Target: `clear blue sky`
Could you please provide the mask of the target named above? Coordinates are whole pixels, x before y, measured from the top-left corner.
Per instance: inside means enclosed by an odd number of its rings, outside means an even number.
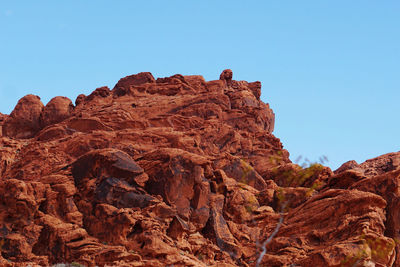
[[[314,161],[324,154],[330,161],[327,165],[334,169],[344,162],[353,159],[360,162],[384,153],[400,150],[400,1],[355,0],[273,1],[187,1],[166,0],[154,1],[53,1],[14,1],[2,0],[0,7],[0,113],[10,113],[20,97],[30,93],[39,95],[45,104],[54,96],[63,95],[73,99],[80,93],[88,94],[97,87],[107,85],[112,88],[119,78],[143,71],[151,71],[155,77],[165,77],[176,73],[187,74],[201,74],[208,80],[218,79],[220,72],[227,67],[233,69],[235,80],[262,81],[262,100],[270,104],[276,115],[275,134],[289,151],[293,160],[300,155]]]

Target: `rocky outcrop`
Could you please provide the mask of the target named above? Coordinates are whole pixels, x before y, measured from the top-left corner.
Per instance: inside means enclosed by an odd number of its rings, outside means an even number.
[[[275,117],[268,105],[260,101],[261,82],[234,81],[232,70],[224,70],[219,80],[209,81],[198,75],[177,75],[155,79],[151,73],[145,72],[123,78],[111,89],[101,86],[87,96],[79,95],[74,104],[66,97],[55,97],[44,107],[38,96],[28,95],[21,99],[10,116],[0,114],[0,125],[4,128],[0,140],[0,206],[1,264],[12,266],[47,266],[58,263],[78,263],[89,266],[254,266],[259,259],[264,266],[394,266],[400,265],[399,247],[395,242],[399,237],[397,181],[399,177],[397,152],[362,163],[349,162],[334,172],[321,165],[313,165],[304,169],[290,161],[279,139],[272,135]],[[277,234],[263,248],[261,244],[273,233]],[[265,256],[259,258],[264,248]]]
[[[43,108],[43,110],[40,115],[40,119],[41,127],[45,127],[49,125],[55,124],[60,122],[71,116],[72,110],[73,112],[74,107],[70,99],[63,97],[59,96],[52,99],[51,99],[49,103]]]
[[[39,97],[34,95],[27,95],[19,100],[18,103],[10,115],[4,123],[3,128],[3,135],[10,137],[17,138],[30,138],[34,136],[40,129],[40,116],[44,106]]]
[[[138,86],[144,84],[155,83],[155,80],[152,74],[148,72],[144,72],[137,74],[128,76],[121,79],[118,82],[115,86],[113,90],[114,94],[117,96],[122,96],[130,92],[132,86]]]
[[[0,113],[0,136],[2,136],[2,135],[3,129],[2,131],[3,125],[8,116],[5,114]]]
[[[395,153],[390,153],[371,159],[367,160],[360,164],[353,160],[345,163],[336,170],[335,173],[339,173],[344,171],[351,170],[358,171],[367,176],[374,176],[398,169],[400,168],[400,152]]]

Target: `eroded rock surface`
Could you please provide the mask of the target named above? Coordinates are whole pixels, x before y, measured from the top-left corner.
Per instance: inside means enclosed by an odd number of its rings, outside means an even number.
[[[267,245],[261,266],[400,266],[399,247],[394,241],[399,239],[399,153],[393,153],[362,163],[348,162],[335,172],[324,166],[311,166],[305,170],[291,162],[279,139],[272,135],[275,117],[268,105],[260,101],[261,82],[234,81],[232,70],[223,70],[219,80],[209,81],[198,75],[183,76],[179,74],[155,79],[151,73],[145,72],[123,78],[111,89],[101,86],[87,96],[79,94],[74,105],[67,97],[55,97],[44,107],[38,96],[28,95],[21,99],[10,115],[0,114],[0,222],[1,266],[47,266],[58,263],[78,263],[89,266],[254,266],[261,252],[260,244],[279,227],[277,234]]]
[[[3,129],[3,125],[8,116],[5,114],[0,113],[0,136],[2,136]]]
[[[34,136],[40,129],[40,116],[44,107],[44,106],[39,97],[35,95],[26,95],[18,101],[18,103],[10,115],[4,123],[3,128],[3,135],[10,137],[17,138],[30,138]]]
[[[55,124],[64,120],[70,116],[72,111],[73,111],[74,107],[71,100],[66,97],[63,97],[59,96],[52,99],[51,99],[49,103],[44,107],[40,117],[41,127],[45,127],[49,125]]]

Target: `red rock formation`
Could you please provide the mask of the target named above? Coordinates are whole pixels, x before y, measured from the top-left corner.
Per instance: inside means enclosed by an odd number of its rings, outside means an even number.
[[[2,134],[3,130],[2,132],[3,125],[8,116],[5,114],[0,113],[0,136],[2,136]]]
[[[45,127],[49,125],[55,124],[64,120],[70,116],[72,111],[73,111],[74,107],[70,99],[63,97],[58,96],[51,99],[49,103],[44,107],[42,113],[41,111],[40,119],[41,127]]]
[[[3,135],[10,137],[19,138],[30,138],[34,136],[40,129],[40,116],[44,106],[39,97],[34,95],[27,95],[20,99],[18,103],[10,115],[4,123],[3,128]]]
[[[260,244],[270,236],[279,224],[277,235],[266,245],[262,266],[349,266],[373,264],[377,266],[396,266],[400,265],[399,248],[393,240],[400,238],[398,185],[399,171],[398,153],[391,154],[359,164],[350,161],[334,173],[328,168],[316,165],[305,169],[291,163],[279,140],[273,136],[274,114],[267,104],[260,101],[261,83],[232,80],[232,70],[225,70],[217,81],[205,81],[202,76],[174,76],[156,79],[149,73],[141,73],[122,78],[111,91],[107,86],[96,89],[89,96],[78,95],[74,107],[68,98],[55,97],[44,107],[37,96],[29,95],[21,99],[10,116],[0,114],[0,126],[4,127],[0,141],[0,222],[1,266],[46,266],[57,263],[76,262],[89,266],[254,266],[262,250]]]

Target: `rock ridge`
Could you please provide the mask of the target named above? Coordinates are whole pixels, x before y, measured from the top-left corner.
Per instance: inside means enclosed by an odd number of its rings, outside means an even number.
[[[273,135],[275,116],[269,105],[260,101],[261,82],[233,81],[233,71],[223,70],[218,80],[207,81],[200,75],[176,75],[157,79],[148,71],[124,77],[112,88],[100,87],[87,96],[82,94],[73,102],[65,97],[56,97],[44,106],[39,96],[28,95],[20,99],[10,115],[0,114],[0,249],[0,265],[5,266],[49,266],[59,263],[77,263],[87,266],[255,266],[262,249],[259,245],[277,229],[277,234],[265,247],[266,252],[260,263],[265,266],[400,266],[398,238],[400,230],[398,206],[400,202],[399,178],[400,153],[391,153],[359,164],[353,161],[346,163],[334,172],[318,163],[305,168],[292,163],[280,140]]]

